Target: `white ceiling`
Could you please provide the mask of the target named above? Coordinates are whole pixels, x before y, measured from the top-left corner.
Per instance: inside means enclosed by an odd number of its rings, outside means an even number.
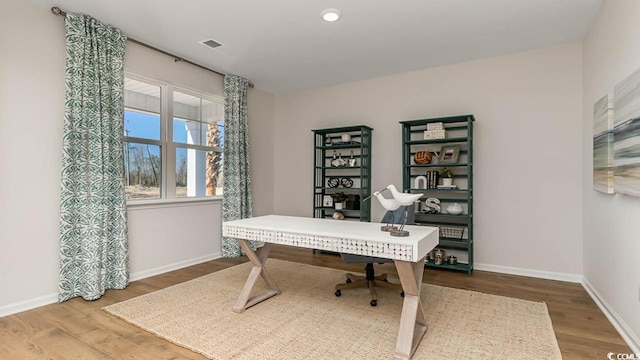
[[[281,93],[388,75],[582,40],[600,7],[603,0],[288,0],[190,0],[186,1],[166,0],[28,0],[47,8],[57,6],[68,12],[84,13],[122,30],[131,37],[221,72],[238,74],[250,80],[258,88],[271,93]],[[326,23],[320,19],[321,10],[331,7],[341,9],[343,16],[337,23]],[[212,38],[224,45],[217,50],[207,48],[197,42]]]

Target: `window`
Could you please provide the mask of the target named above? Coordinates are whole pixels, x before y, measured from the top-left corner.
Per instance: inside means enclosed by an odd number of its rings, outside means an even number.
[[[198,197],[222,195],[222,181],[224,126],[224,110],[223,99],[217,97],[143,79],[128,74],[125,80],[124,140],[125,186],[127,200]]]
[[[223,105],[200,97],[180,92],[173,91],[173,144],[175,145],[176,171],[176,196],[181,197],[222,195],[221,175],[222,171],[222,152],[224,128],[223,118],[224,114]]]

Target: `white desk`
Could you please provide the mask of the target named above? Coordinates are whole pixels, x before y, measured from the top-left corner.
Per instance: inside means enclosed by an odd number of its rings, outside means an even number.
[[[437,228],[424,226],[404,226],[411,234],[407,237],[393,237],[388,233],[380,231],[380,223],[359,222],[272,215],[223,222],[223,236],[236,238],[253,265],[251,272],[233,308],[235,312],[240,312],[281,292],[264,265],[273,244],[278,244],[315,249],[393,259],[405,294],[394,359],[410,359],[427,329],[426,319],[420,296],[424,266],[425,255],[438,244],[439,234]],[[262,277],[269,287],[267,291],[250,298],[250,293],[259,275]],[[249,246],[246,240],[261,241],[265,244],[257,255]]]

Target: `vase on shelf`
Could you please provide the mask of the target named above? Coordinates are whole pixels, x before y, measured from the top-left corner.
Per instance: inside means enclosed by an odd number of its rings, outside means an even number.
[[[452,186],[452,180],[454,179],[450,178],[442,178],[442,185],[447,186]]]
[[[349,167],[355,167],[356,165],[356,158],[354,158],[354,154],[353,150],[351,150],[351,154],[349,160],[348,158],[348,163]]]

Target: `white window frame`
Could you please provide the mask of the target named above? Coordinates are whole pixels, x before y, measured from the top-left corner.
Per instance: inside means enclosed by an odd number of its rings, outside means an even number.
[[[154,140],[142,138],[123,136],[123,143],[130,142],[154,145],[160,145],[161,166],[160,199],[127,199],[127,205],[148,205],[170,203],[212,201],[221,201],[224,195],[219,195],[192,197],[176,197],[176,151],[178,147],[209,151],[210,150],[223,152],[224,147],[209,147],[201,145],[178,143],[173,142],[173,122],[174,118],[173,105],[173,92],[176,91],[216,103],[224,104],[224,97],[157,80],[131,72],[125,71],[125,77],[160,87],[160,140]]]

